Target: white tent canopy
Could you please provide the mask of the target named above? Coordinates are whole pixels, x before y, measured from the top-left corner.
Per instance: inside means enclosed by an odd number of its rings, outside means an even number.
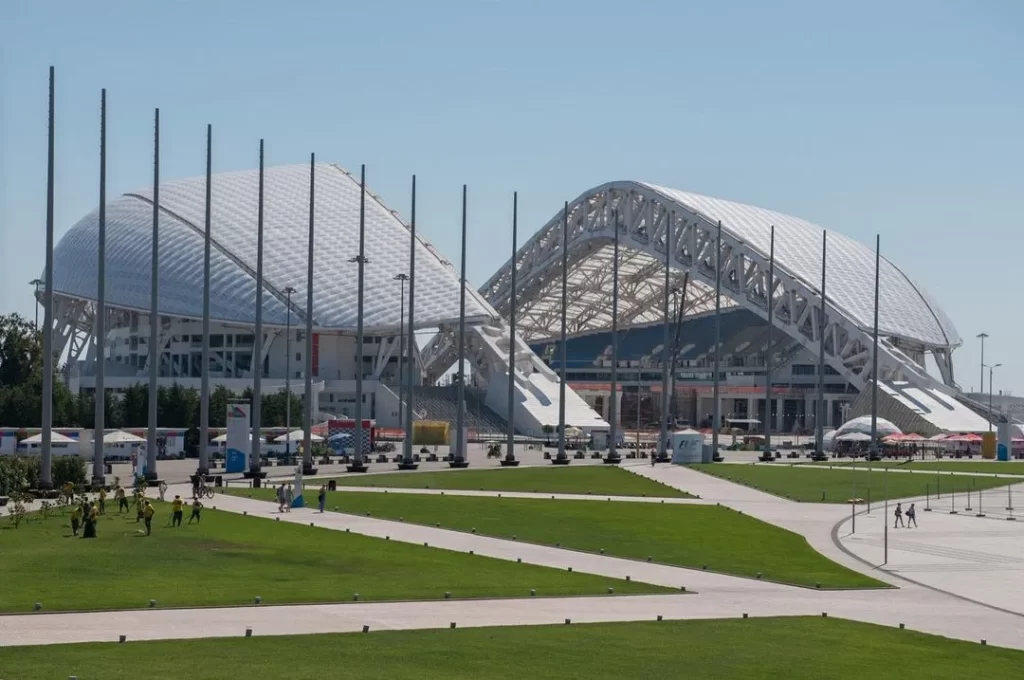
[[[51,443],[74,443],[78,440],[73,439],[55,431],[51,431]],[[42,433],[37,433],[37,434],[27,438],[18,443],[22,445],[40,444],[42,440]]]
[[[862,442],[871,441],[871,434],[855,431],[851,431],[839,435],[834,438],[835,441],[850,442]]]
[[[283,435],[274,438],[273,442],[300,441],[304,441],[305,433],[302,429],[298,429]],[[310,436],[312,442],[318,442],[323,441],[324,438],[312,432]]]
[[[212,440],[213,443],[226,443],[227,439],[227,433],[219,435]]]
[[[106,433],[103,437],[103,442],[106,444],[143,443],[147,441],[143,438],[138,436],[121,430],[115,430]]]

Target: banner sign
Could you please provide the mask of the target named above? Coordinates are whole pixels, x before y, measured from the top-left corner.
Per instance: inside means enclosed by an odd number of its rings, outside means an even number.
[[[250,403],[228,403],[227,408],[227,432],[225,462],[225,472],[230,473],[238,473],[247,470],[251,444]]]

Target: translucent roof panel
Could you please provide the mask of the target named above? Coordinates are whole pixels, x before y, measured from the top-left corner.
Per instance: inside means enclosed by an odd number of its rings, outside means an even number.
[[[820,292],[822,228],[805,220],[765,209],[645,183],[648,188],[713,222],[721,221],[723,230],[768,257],[770,242],[770,227],[775,226],[775,252],[777,266],[803,281],[812,290]],[[902,337],[939,347],[956,346],[962,341],[953,324],[927,293],[890,261],[883,256],[879,277],[879,330],[884,334]],[[864,329],[873,328],[874,299],[875,251],[869,247],[835,231],[827,231],[826,298]]]
[[[354,331],[357,323],[357,264],[349,261],[359,253],[359,179],[332,164],[316,165],[314,288],[314,326],[325,330]],[[215,320],[250,324],[255,322],[258,171],[248,171],[214,174],[212,185],[212,265],[211,310]],[[264,192],[264,323],[275,325],[286,323],[285,288],[291,287],[299,291],[292,295],[293,311],[305,313],[309,208],[309,165],[266,168]],[[200,317],[202,310],[202,276],[204,243],[205,177],[162,183],[160,197],[160,311],[165,315]],[[107,207],[107,301],[112,306],[148,310],[150,296],[152,192],[149,188],[114,199]],[[392,277],[408,271],[410,240],[408,227],[367,189],[365,207],[364,327],[368,331],[394,329],[400,325],[401,284]],[[418,237],[416,257],[416,326],[429,327],[458,320],[459,313],[459,275],[425,238]],[[54,278],[56,291],[86,299],[95,299],[98,225],[95,211],[74,225],[55,248]],[[495,311],[474,291],[467,287],[467,320],[484,320],[496,317]]]

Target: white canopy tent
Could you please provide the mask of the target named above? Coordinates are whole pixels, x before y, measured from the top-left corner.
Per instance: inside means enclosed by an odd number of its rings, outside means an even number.
[[[63,444],[76,443],[77,440],[55,431],[51,431],[51,442],[57,444]],[[42,440],[42,433],[38,433],[19,442],[19,446],[27,446],[40,444]]]
[[[274,438],[273,442],[285,442],[289,441],[296,442],[300,442],[304,440],[305,433],[302,429],[298,429],[283,435]],[[310,436],[312,442],[319,442],[323,441],[323,437],[313,433]]]
[[[105,433],[103,437],[103,444],[137,444],[146,443],[145,439],[136,435],[120,430],[116,430]]]

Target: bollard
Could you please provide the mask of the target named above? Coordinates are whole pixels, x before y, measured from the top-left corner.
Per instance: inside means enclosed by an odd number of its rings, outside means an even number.
[[[247,515],[247,511],[243,511],[243,516],[246,516]]]
[[[982,646],[986,646],[987,644],[987,640],[982,638],[980,642]]]
[[[33,607],[34,611],[40,611],[42,607],[42,603],[38,602],[36,602]]]
[[[568,572],[570,572],[570,574],[573,570],[572,566],[568,567]]]
[[[614,588],[612,587],[608,587],[607,590],[608,594],[613,594],[614,592]]]
[[[555,546],[559,548],[560,548],[560,542],[556,542]]]
[[[350,533],[350,529],[348,528],[346,528],[345,531],[346,533]]]
[[[605,550],[604,548],[600,548],[600,554],[605,554]]]
[[[364,633],[368,633],[370,629],[370,627],[369,626],[364,624],[362,628],[362,632]]]
[[[275,517],[275,521],[280,521],[280,517]]]
[[[474,555],[475,554],[473,550],[470,550],[469,553],[470,555]]]
[[[899,626],[900,629],[904,629],[905,628],[905,624],[904,623],[900,623]]]
[[[756,577],[757,579],[761,579],[763,575],[762,574],[761,572],[757,572]]]
[[[122,634],[120,635],[119,636],[119,643],[125,643],[126,641],[126,635]]]
[[[365,516],[368,517],[372,516],[371,515],[371,513],[367,511],[366,513],[365,511]]]
[[[628,582],[631,581],[631,576],[627,575],[625,580]]]
[[[313,527],[315,523],[311,522],[309,524],[310,527]]]
[[[245,630],[245,637],[251,637],[252,635],[252,628],[248,626]]]
[[[686,592],[686,587],[684,586],[680,586],[680,592]]]
[[[150,608],[154,608],[156,605],[156,600],[152,599],[150,600],[149,601],[149,606]]]
[[[476,534],[476,529],[474,526],[471,530],[472,535],[473,534]]]
[[[517,537],[514,533],[512,536],[512,540],[517,540]]]
[[[424,547],[428,547],[428,543],[426,542],[424,542],[423,545]]]
[[[531,589],[530,593],[531,597],[535,596],[536,595],[536,591],[535,589]]]
[[[986,516],[983,510],[983,501],[982,497],[983,493],[983,490],[979,490],[978,495],[978,511],[975,517],[982,517],[982,518]],[[973,484],[973,478],[972,481]]]
[[[522,563],[522,562],[521,558],[517,558],[517,563]]]
[[[386,535],[385,540],[390,540],[390,536],[388,535]]]
[[[456,627],[456,622],[451,622],[450,625],[450,629],[455,629]]]
[[[436,528],[440,528],[441,526],[441,524],[440,523],[436,523],[435,526]]]
[[[444,594],[444,599],[450,599],[451,597],[451,593],[446,591]]]
[[[822,612],[821,616],[823,617],[821,618],[827,618],[828,615],[827,612]]]
[[[821,588],[821,584],[820,582],[816,582],[815,586],[818,590],[819,589]]]
[[[657,619],[655,619],[659,622],[663,621],[663,616],[659,614],[658,616],[657,614]]]
[[[927,512],[931,512],[930,503],[930,484],[926,484],[926,506],[924,510]]]
[[[262,601],[261,596],[256,596],[254,599],[254,604],[257,605],[261,604]]]
[[[743,620],[748,618],[748,613],[744,612],[742,615]]]
[[[567,618],[565,620],[565,625],[570,625],[571,623],[571,619]],[[984,645],[984,640],[983,643]]]
[[[359,595],[358,593],[354,593],[353,596],[353,601],[359,601]]]
[[[648,556],[647,558],[647,562],[652,562],[652,556]]]
[[[702,567],[703,570],[707,570],[708,569],[708,565],[707,564],[703,564]]]

